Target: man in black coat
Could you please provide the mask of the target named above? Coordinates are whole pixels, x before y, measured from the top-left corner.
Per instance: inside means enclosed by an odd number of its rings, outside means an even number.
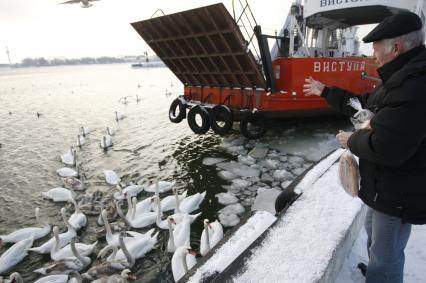
[[[368,239],[369,264],[366,268],[366,282],[380,283],[403,282],[404,259],[404,250],[411,231],[411,224],[426,224],[426,49],[424,45],[424,34],[421,20],[416,14],[405,12],[388,17],[384,20],[363,39],[364,42],[373,42],[374,55],[379,67],[377,71],[383,83],[372,92],[358,97],[363,106],[376,114],[370,121],[370,127],[350,132],[340,132],[336,137],[343,147],[347,148],[359,158],[360,175],[361,179],[359,197],[369,207],[365,222]],[[348,116],[352,116],[356,111],[348,105],[348,100],[355,95],[338,87],[329,87],[311,78],[305,79],[304,91],[305,95],[320,95],[326,99],[329,104]]]

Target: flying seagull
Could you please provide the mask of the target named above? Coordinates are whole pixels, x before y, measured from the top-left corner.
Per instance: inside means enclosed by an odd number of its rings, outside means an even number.
[[[67,1],[59,4],[73,4],[80,3],[81,1],[82,5],[82,8],[88,8],[92,6],[93,5],[88,2],[98,1],[100,0],[71,0]]]

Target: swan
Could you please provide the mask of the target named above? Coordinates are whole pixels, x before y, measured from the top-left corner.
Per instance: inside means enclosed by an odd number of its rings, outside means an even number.
[[[80,171],[79,165],[80,164],[76,163],[76,170],[73,169],[68,167],[64,167],[57,170],[56,171],[60,177],[66,178],[67,177],[79,177],[80,174],[79,169]]]
[[[118,249],[116,246],[111,246],[107,245],[104,249],[100,251],[97,258],[101,260],[102,262],[92,266],[83,274],[83,277],[91,281],[102,276],[107,276],[115,274],[119,271],[124,269],[129,266],[129,262],[131,262],[131,257],[123,261],[117,260],[115,259]],[[111,255],[113,259],[109,261],[106,257],[107,253],[112,249],[112,255]],[[128,252],[124,255],[129,255]]]
[[[77,231],[81,229],[82,227],[86,226],[87,222],[87,218],[85,214],[83,213],[82,212],[76,202],[72,197],[70,200],[73,204],[75,208],[75,212],[72,214],[68,220],[71,226]]]
[[[117,123],[119,120],[122,120],[127,117],[125,114],[118,114],[117,110],[116,112],[115,110],[115,115]]]
[[[84,190],[85,189],[84,182],[85,178],[85,174],[83,173],[81,177],[82,177],[82,180],[79,179],[75,177],[70,177],[62,178],[63,183],[65,187],[73,190],[80,191]]]
[[[126,194],[130,196],[130,197],[134,197],[138,195],[144,189],[142,185],[135,185],[133,184],[128,186],[123,189],[122,188],[120,184],[117,184],[116,189],[117,187],[118,192],[114,193],[114,198],[117,200],[122,200],[126,198],[125,195]]]
[[[61,208],[61,213],[63,220],[67,227],[67,231],[64,233],[58,235],[59,239],[59,248],[61,248],[68,244],[71,240],[73,238],[76,236],[76,232],[73,228],[69,223],[66,216],[66,210],[65,208]],[[55,237],[52,237],[52,238],[39,247],[31,248],[30,251],[38,252],[43,254],[50,253],[51,251],[54,247],[56,242]]]
[[[130,197],[131,196],[127,195],[127,200],[129,208],[131,207],[132,211],[129,210],[127,214],[126,213],[126,217],[132,217],[133,219],[133,215],[138,215],[144,213],[151,212],[153,199],[151,198],[153,197],[149,197],[139,202],[137,202],[137,198],[133,197],[130,202]]]
[[[49,191],[40,193],[43,194],[41,195],[55,202],[62,202],[71,201],[71,199],[74,199],[76,193],[71,190],[65,188],[59,187],[55,187],[57,188],[50,189]]]
[[[17,264],[24,258],[25,258],[28,253],[28,251],[31,247],[33,244],[34,239],[31,235],[30,237],[24,240],[18,242],[13,245],[5,252],[1,255],[0,260],[0,274],[2,274],[9,270]]]
[[[2,277],[0,277],[0,282],[5,283],[7,282],[12,283],[22,283],[24,282],[20,274],[21,273],[15,272],[14,271],[11,275],[10,273],[9,280],[5,280],[4,282]]]
[[[53,231],[55,239],[55,245],[52,249],[50,253],[50,256],[53,261],[57,261],[62,260],[68,258],[74,257],[71,246],[70,244],[60,249],[59,248],[59,229],[56,225],[53,229]],[[83,256],[87,256],[91,254],[96,246],[98,242],[96,240],[96,242],[90,245],[81,243],[75,243],[75,246],[79,254]]]
[[[159,193],[163,193],[168,191],[172,189],[176,182],[174,181],[171,182],[167,181],[158,181],[158,189]],[[157,192],[156,191],[156,184],[157,182],[151,184],[145,188],[145,191],[153,193]]]
[[[105,204],[101,202],[100,205],[100,212],[105,209],[107,213],[107,219],[113,221],[117,218],[118,214],[117,215],[115,203],[111,203]],[[99,226],[103,226],[105,225],[103,220],[102,213],[99,213],[99,217],[98,218],[97,223]]]
[[[0,235],[0,247],[1,247],[3,243],[16,243],[32,236],[35,240],[42,238],[47,235],[50,231],[51,229],[50,225],[46,222],[47,223],[42,223],[40,219],[39,213],[39,209],[38,206],[35,210],[36,223],[37,222],[41,227],[29,227],[20,229],[13,232],[7,235]]]
[[[83,136],[84,137],[92,131],[87,127],[82,126],[81,128],[80,126],[79,133],[79,134]]]
[[[162,215],[162,208],[159,196],[154,196],[154,201],[157,207],[156,212],[157,212],[156,223],[157,227],[161,229],[169,229],[168,220],[168,219],[163,220],[161,219]],[[181,213],[176,213],[170,216],[174,221],[177,224],[181,223],[182,221],[185,217],[189,217],[191,225],[194,221],[201,213],[200,213],[193,215]]]
[[[200,253],[203,257],[204,256],[223,238],[223,230],[222,226],[217,220],[210,224],[208,219],[204,219],[204,229],[201,236],[200,245]]]
[[[124,239],[125,233],[121,232],[119,239],[120,247],[121,248],[117,253],[114,259],[120,261],[127,260],[130,268],[134,266],[135,260],[144,257],[146,253],[152,250],[157,242],[158,233],[154,234],[153,236],[141,237],[136,238],[135,240],[124,244]]]
[[[118,241],[119,235],[118,233],[112,234],[111,227],[108,221],[107,216],[107,212],[104,208],[101,213],[102,218],[105,226],[106,232],[106,238],[108,245],[113,246],[119,246],[119,242]],[[130,235],[131,235],[131,237],[127,237],[124,239],[126,243],[130,241],[134,240],[134,238],[139,237],[146,236],[146,234],[152,230],[150,230],[145,234],[141,234],[136,232],[128,231],[125,232]]]
[[[112,138],[110,135],[104,135],[101,140],[100,143],[101,149],[102,147],[105,151],[108,147],[111,147],[113,145]]]
[[[199,209],[199,206],[204,199],[206,194],[206,190],[202,193],[197,193],[188,197],[186,197],[181,203],[178,199],[177,212],[188,213],[189,213],[198,209]]]
[[[121,217],[128,227],[137,228],[143,228],[153,224],[156,222],[157,214],[156,212],[151,212],[143,213],[138,215],[134,215],[134,218],[126,218],[123,213],[122,211],[119,203],[116,203],[117,208],[117,212],[119,215]]]
[[[106,126],[105,133],[110,136],[111,136],[115,135],[115,131],[114,129],[109,127],[110,126]]]
[[[190,244],[190,221],[189,216],[184,217],[184,218],[181,223],[177,224],[175,222],[173,218],[169,216],[168,218],[169,238],[167,246],[167,250],[172,253],[175,252],[177,247],[185,246],[189,246]],[[175,224],[174,230],[172,224]]]
[[[46,264],[45,266],[34,271],[34,272],[46,275],[48,273],[53,272],[51,271],[64,273],[72,271],[80,271],[87,267],[91,263],[91,259],[89,257],[83,256],[79,253],[75,246],[76,238],[72,238],[70,243],[71,249],[73,256],[71,257],[65,258],[55,262]]]
[[[128,269],[124,269],[121,273],[120,275],[115,274],[108,277],[103,277],[99,279],[92,281],[92,283],[126,283],[129,281],[126,279],[135,280],[136,280],[136,276],[132,275],[129,275],[130,272],[132,272]]]
[[[111,185],[118,185],[121,180],[117,173],[111,170],[103,169],[103,172],[105,176],[106,182]]]
[[[79,146],[81,148],[86,142],[85,136],[78,134],[77,137],[77,146]]]
[[[191,250],[189,246],[184,246],[176,249],[175,253],[173,254],[172,261],[172,271],[175,282],[178,282],[188,271],[190,269],[197,263],[194,251]]]
[[[62,163],[67,164],[65,165],[70,165],[74,166],[76,162],[76,153],[75,149],[71,146],[69,150],[64,154],[60,156],[61,158]]]
[[[187,194],[187,190],[186,190],[180,195],[178,195],[177,190],[173,189],[172,188],[173,193],[174,194],[166,197],[161,200],[161,208],[163,212],[175,209],[176,211],[176,205],[177,203],[176,198],[177,196],[181,202],[185,198]],[[155,211],[157,210],[157,204],[153,203],[152,204],[152,210]],[[156,195],[160,195],[157,193],[156,191]]]
[[[68,273],[68,275],[63,274],[63,275],[57,274],[59,275],[51,275],[44,277],[41,278],[34,282],[35,283],[81,283],[82,279],[79,273],[74,271],[72,271]]]

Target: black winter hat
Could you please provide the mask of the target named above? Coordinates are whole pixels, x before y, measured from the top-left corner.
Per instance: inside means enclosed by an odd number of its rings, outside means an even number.
[[[386,18],[369,33],[362,39],[366,43],[377,41],[384,39],[392,38],[412,32],[418,30],[422,28],[422,22],[418,15],[411,12],[400,12],[400,13],[390,16]]]

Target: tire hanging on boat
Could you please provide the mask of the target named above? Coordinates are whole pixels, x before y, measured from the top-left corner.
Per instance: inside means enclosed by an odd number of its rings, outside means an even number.
[[[215,133],[221,135],[225,135],[232,129],[233,123],[233,115],[231,110],[227,106],[223,105],[215,105],[210,112],[209,117],[210,126]]]
[[[169,120],[174,123],[180,123],[186,116],[186,108],[182,100],[183,99],[177,98],[171,103],[169,110]],[[177,110],[179,112],[176,114]]]
[[[240,128],[241,134],[245,137],[249,139],[256,139],[260,138],[264,135],[266,131],[267,126],[266,128],[267,119],[262,113],[256,112],[255,113],[251,113],[242,117],[240,123]]]
[[[193,132],[197,134],[204,134],[209,130],[210,126],[209,119],[209,115],[207,111],[203,106],[199,105],[195,105],[189,110],[187,118],[189,127],[190,127]],[[198,125],[197,121],[196,120],[198,114],[201,118],[201,125]]]

